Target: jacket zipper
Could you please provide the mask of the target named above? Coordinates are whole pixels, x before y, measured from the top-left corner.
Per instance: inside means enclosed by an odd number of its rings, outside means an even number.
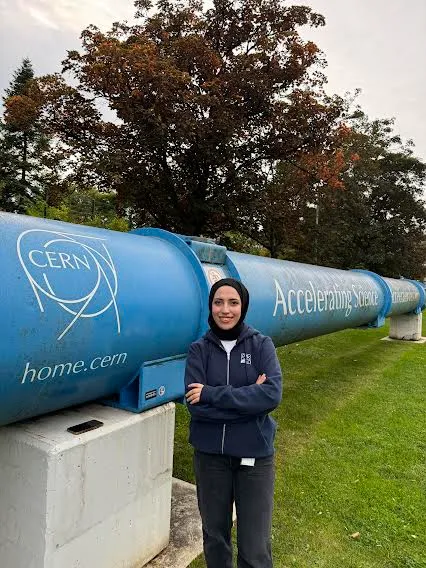
[[[229,385],[229,381],[230,361],[230,352],[226,352],[227,356],[227,383],[225,384]],[[226,424],[223,424],[222,443],[221,453],[223,454],[224,452],[224,445],[226,429]]]

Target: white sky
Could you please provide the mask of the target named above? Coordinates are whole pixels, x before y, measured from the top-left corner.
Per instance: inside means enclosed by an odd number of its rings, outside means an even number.
[[[395,130],[406,139],[414,139],[416,155],[426,161],[426,123],[425,119],[426,99],[426,0],[300,0],[300,4],[306,4],[326,17],[326,27],[310,31],[309,37],[326,53],[327,62],[328,92],[342,94],[358,87],[363,90],[358,102],[371,118],[396,118]]]
[[[315,41],[324,52],[328,61],[328,92],[342,94],[358,87],[363,90],[358,102],[371,118],[396,118],[396,131],[406,138],[413,138],[415,145],[415,154],[426,161],[426,126],[424,118],[426,101],[426,0],[294,0],[293,3],[307,4],[325,16],[327,23],[323,29],[307,31],[303,35]],[[79,48],[79,32],[91,23],[105,29],[113,22],[132,18],[134,11],[132,0],[0,0],[0,91],[7,87],[13,72],[26,55],[31,58],[37,75],[59,71],[67,50]]]

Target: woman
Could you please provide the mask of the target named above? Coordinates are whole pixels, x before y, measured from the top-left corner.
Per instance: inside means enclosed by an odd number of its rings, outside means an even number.
[[[271,568],[271,522],[273,501],[274,467],[273,463],[275,423],[268,413],[278,405],[281,399],[281,371],[272,340],[244,323],[249,303],[249,294],[243,283],[227,277],[212,285],[209,297],[209,332],[190,346],[185,373],[186,401],[191,415],[190,442],[194,447],[194,465],[197,487],[198,503],[202,520],[204,552],[208,568],[232,568],[232,554],[231,535],[233,503],[235,502],[237,517],[238,568]]]

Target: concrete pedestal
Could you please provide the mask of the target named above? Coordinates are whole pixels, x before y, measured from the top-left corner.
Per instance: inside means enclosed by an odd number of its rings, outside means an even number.
[[[169,538],[171,498],[174,421],[174,405],[170,403],[141,414],[133,414],[116,409],[98,405],[89,405],[76,409],[68,410],[28,422],[0,428],[0,565],[5,568],[140,568],[167,546]],[[105,423],[102,427],[77,436],[67,433],[67,427],[95,418]]]
[[[198,508],[196,490],[196,486],[181,480],[175,479],[173,481],[171,515],[171,529],[169,545],[156,557],[147,564],[144,568],[185,568],[198,556],[203,552],[203,542],[201,522]]]
[[[390,319],[390,325],[389,338],[392,339],[418,341],[422,338],[422,314],[407,314],[405,315],[392,316]]]
[[[196,490],[196,486],[178,479],[173,479],[172,494],[171,521],[171,529],[169,545],[156,557],[147,564],[144,568],[186,568],[198,556],[203,552],[203,540],[201,519],[199,514]],[[236,510],[234,504],[233,513],[233,520],[235,523],[236,517]]]

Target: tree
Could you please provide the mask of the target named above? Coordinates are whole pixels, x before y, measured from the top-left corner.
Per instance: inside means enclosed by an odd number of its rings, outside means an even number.
[[[14,72],[12,80],[8,88],[5,89],[5,95],[3,98],[4,102],[12,96],[19,96],[24,95],[27,91],[28,85],[34,77],[34,72],[33,67],[29,58],[24,58],[20,67]]]
[[[0,208],[10,211],[23,212],[27,202],[37,195],[37,184],[36,179],[39,168],[37,161],[38,157],[46,150],[47,142],[41,130],[39,122],[40,107],[30,94],[30,86],[34,78],[34,72],[30,60],[25,58],[19,68],[15,73],[12,80],[5,92],[4,103],[4,120],[0,125],[0,178],[2,182],[0,197]]]
[[[295,161],[281,161],[275,165],[271,164],[271,174],[265,176],[263,186],[244,214],[240,214],[241,220],[241,231],[267,249],[272,257],[293,258],[304,239],[304,224],[306,216],[310,214],[310,208],[315,206],[318,211],[318,198],[321,193],[339,191],[345,189],[341,178],[344,171],[348,170],[359,157],[355,154],[343,153],[343,148],[350,131],[341,121],[340,116],[333,132],[329,137],[328,146],[316,152],[304,153]]]
[[[72,149],[57,138],[44,119],[43,114],[43,106],[45,99],[38,86],[31,63],[25,58],[20,68],[16,71],[4,98],[4,113],[3,120],[0,124],[0,208],[9,211],[24,213],[36,202],[44,201],[44,207],[56,207],[67,194],[68,180],[66,179],[72,169],[73,155]]]
[[[116,196],[111,193],[101,193],[95,189],[68,185],[66,190],[61,192],[62,199],[55,206],[49,205],[42,199],[37,201],[27,209],[27,213],[32,216],[55,219],[71,223],[81,224],[105,228],[120,231],[129,231],[129,225],[126,219],[117,215],[116,210]]]
[[[404,145],[399,137],[393,132],[393,121],[385,119],[369,121],[367,116],[359,110],[353,115],[351,133],[347,140],[346,152],[355,153],[359,159],[342,176],[345,188],[342,192],[322,192],[320,199],[320,218],[317,226],[313,212],[305,221],[304,231],[307,236],[306,241],[299,251],[299,258],[309,262],[315,262],[313,242],[318,239],[318,263],[343,268],[365,268],[386,276],[420,278],[424,277],[426,211],[423,199],[426,179],[426,165],[414,156],[410,145]]]
[[[119,208],[131,210],[138,225],[148,223],[188,234],[216,235],[221,231],[238,228],[239,218],[229,214],[248,205],[260,190],[265,170],[272,161],[297,160],[301,153],[319,152],[327,143],[333,125],[341,110],[339,99],[327,99],[322,92],[322,55],[313,43],[303,41],[299,33],[301,26],[323,26],[323,17],[304,6],[285,6],[281,0],[214,0],[211,8],[204,10],[202,2],[190,0],[181,3],[159,0],[154,4],[145,0],[136,0],[138,25],[117,24],[105,35],[92,25],[82,33],[83,52],[71,51],[64,63],[64,71],[70,71],[79,84],[76,89],[69,88],[61,78],[47,78],[38,84],[45,97],[45,117],[48,124],[81,158],[78,165],[78,176],[101,189],[116,190]],[[104,99],[119,119],[115,124],[96,118],[96,99]]]

